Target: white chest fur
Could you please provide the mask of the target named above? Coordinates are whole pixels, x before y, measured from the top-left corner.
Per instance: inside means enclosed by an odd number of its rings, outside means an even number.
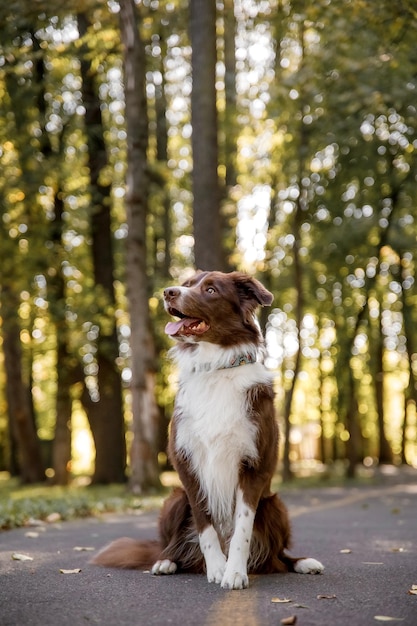
[[[206,372],[189,373],[180,377],[180,385],[177,400],[180,418],[177,424],[176,448],[182,450],[187,454],[193,470],[198,477],[202,493],[206,498],[209,511],[216,523],[227,525],[232,521],[240,462],[244,459],[257,459],[257,447],[256,443],[257,431],[256,425],[248,417],[247,390],[255,384],[270,382],[270,377],[261,363],[257,363],[229,369]]]

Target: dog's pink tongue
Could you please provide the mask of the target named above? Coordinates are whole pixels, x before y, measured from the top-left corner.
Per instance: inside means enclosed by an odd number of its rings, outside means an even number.
[[[198,319],[190,318],[184,318],[180,320],[175,322],[168,322],[165,327],[165,333],[171,336],[174,336],[178,334],[183,326],[188,327],[194,323],[198,323],[199,321]]]

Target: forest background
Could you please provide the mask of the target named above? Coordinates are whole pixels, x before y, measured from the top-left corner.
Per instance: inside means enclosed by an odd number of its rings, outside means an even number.
[[[27,482],[68,483],[74,475],[90,475],[93,483],[129,482],[135,492],[155,489],[166,466],[165,445],[175,389],[175,375],[166,353],[170,346],[163,330],[166,321],[160,295],[163,288],[186,277],[194,268],[249,271],[274,292],[274,304],[260,315],[268,350],[266,365],[275,373],[277,411],[284,435],[282,449],[284,478],[303,471],[341,468],[346,477],[385,462],[417,466],[417,324],[415,270],[417,246],[417,92],[416,4],[411,0],[368,2],[361,0],[159,0],[67,0],[11,0],[0,7],[0,470]]]

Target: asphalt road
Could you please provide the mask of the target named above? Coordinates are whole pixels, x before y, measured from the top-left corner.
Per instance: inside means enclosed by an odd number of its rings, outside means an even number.
[[[157,512],[111,516],[7,531],[0,534],[0,626],[75,626],[99,624],[107,626],[141,625],[154,626],[229,626],[278,626],[284,618],[295,616],[297,626],[369,626],[384,622],[409,626],[417,626],[417,595],[408,593],[417,582],[417,474],[400,485],[391,482],[372,488],[335,488],[289,491],[282,494],[293,518],[294,555],[315,556],[327,567],[322,575],[283,574],[251,577],[249,590],[227,591],[214,584],[208,584],[204,576],[180,575],[155,577],[145,572],[103,569],[88,564],[93,551],[74,548],[99,548],[112,539],[122,536],[152,538],[156,536]],[[31,561],[13,560],[15,552],[32,557]],[[78,573],[63,573],[59,570],[78,570]]]

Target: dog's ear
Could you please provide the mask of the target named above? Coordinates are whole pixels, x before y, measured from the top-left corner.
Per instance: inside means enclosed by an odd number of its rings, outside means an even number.
[[[231,275],[235,283],[240,299],[242,303],[252,304],[253,309],[255,309],[257,305],[268,306],[273,302],[273,295],[256,279],[240,272],[232,272]]]

